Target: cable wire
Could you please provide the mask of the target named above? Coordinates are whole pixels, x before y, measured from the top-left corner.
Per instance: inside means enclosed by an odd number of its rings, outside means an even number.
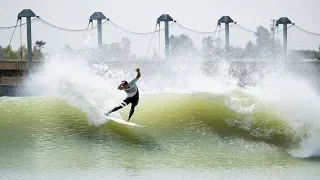
[[[136,32],[129,30],[126,29],[116,24],[110,20],[109,21],[110,23],[116,27],[123,30],[124,31],[125,31],[132,34],[142,35],[146,35],[154,33],[154,32],[155,31],[149,32]],[[156,31],[155,32],[162,31],[165,29],[163,28],[161,29],[160,29]],[[171,22],[169,25],[169,28],[172,24]]]
[[[218,44],[219,48],[219,57],[221,57],[221,34],[220,36],[221,29],[221,25],[219,25],[219,32],[218,30],[219,34],[219,46]]]
[[[20,21],[20,58],[21,62],[23,58],[22,45],[22,26],[21,28],[22,18]],[[18,65],[19,67],[19,64]]]
[[[246,31],[252,33],[256,33],[256,32],[246,28],[242,26],[237,23],[236,24],[237,26]]]
[[[306,33],[316,36],[320,36],[320,33],[316,33],[305,30],[296,25],[294,25],[296,28]]]
[[[214,30],[213,40],[214,40],[217,30],[219,26],[218,24],[215,31]]]
[[[194,30],[182,25],[183,24],[181,24],[177,22],[175,22],[177,25],[185,29],[195,33],[204,34],[210,34],[215,33],[219,31],[223,31],[226,29],[221,29],[221,28],[217,31],[218,30],[214,31],[210,31],[212,32],[206,31],[208,32],[202,31],[204,32],[200,31]],[[235,24],[232,24],[228,27],[230,28]]]
[[[9,26],[7,27],[0,27],[0,30],[6,30],[11,29],[17,27],[15,26]],[[33,18],[31,21],[31,22],[36,21],[39,19],[37,18]],[[27,24],[27,22],[26,23],[22,23],[22,24],[16,26],[23,26]]]
[[[69,29],[60,27],[52,24],[40,18],[39,17],[39,21],[42,22],[42,23],[57,29],[70,32],[81,32],[89,30],[87,29]],[[98,27],[96,26],[92,27],[89,29],[93,29]],[[106,21],[102,22],[102,24],[103,24],[109,20],[104,20]]]
[[[152,35],[151,40],[148,47],[146,54],[148,57],[148,53],[153,39],[155,32],[156,34],[156,31],[158,24],[157,22],[155,29],[154,28],[154,33]]]
[[[185,26],[184,26],[181,24],[177,22],[176,23],[177,25],[183,28],[193,32],[195,33],[204,34],[211,34],[215,32],[208,32],[210,31],[206,32],[203,32],[191,29]]]
[[[159,35],[158,34],[159,38],[158,51],[158,57],[160,57],[160,50],[161,46],[160,41],[161,43],[160,29],[160,22],[159,24],[159,31],[158,29]]]
[[[4,55],[4,59],[6,57],[7,53],[12,41],[16,28],[18,24],[19,20],[20,20],[22,19],[18,18],[16,24],[16,25],[13,32],[10,40],[9,45],[8,45]]]
[[[88,29],[89,29],[90,23],[92,23],[92,21],[89,21],[88,25],[83,38],[82,44],[84,44],[84,43]]]

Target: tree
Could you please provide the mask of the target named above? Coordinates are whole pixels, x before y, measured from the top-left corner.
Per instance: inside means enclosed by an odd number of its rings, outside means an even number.
[[[317,60],[320,60],[320,51],[316,52],[315,51],[315,56]]]
[[[22,56],[22,60],[26,60],[27,58],[27,50],[25,46],[23,46],[19,47],[16,51],[13,50],[11,46],[7,46],[6,48],[2,48],[2,46],[0,46],[0,60],[5,60],[3,59],[10,60],[16,60],[21,59]]]
[[[102,45],[97,48],[96,51],[95,59],[106,60],[106,59],[111,60],[127,60],[130,58],[131,44],[130,39],[125,37],[126,38],[122,38],[120,42],[116,42],[109,45],[105,44]]]
[[[225,41],[221,40],[220,36],[218,39],[217,37],[214,41],[215,45],[217,48],[216,47],[216,52],[217,56],[221,57],[222,56],[222,52],[221,47],[223,47],[224,42]]]
[[[256,48],[254,44],[250,41],[249,41],[246,46],[244,50],[244,53],[245,57],[252,58],[254,58],[256,55],[256,50],[255,50]]]
[[[4,58],[4,50],[2,46],[0,44],[0,60],[3,60]]]
[[[0,60],[27,60],[28,58],[28,50],[24,45],[20,47],[16,50],[13,50],[11,46],[7,46],[6,48],[2,48],[4,47],[0,46]],[[33,48],[33,60],[39,60],[44,59],[44,55],[45,54],[41,53],[40,49],[38,49],[36,45]]]
[[[130,55],[131,47],[131,43],[129,39],[130,38],[124,37],[126,38],[122,38],[121,41],[120,45],[121,49],[121,51],[120,55],[122,59],[128,59]]]
[[[35,46],[33,48],[32,55],[32,59],[35,60],[40,60],[41,58],[41,53],[39,49]]]
[[[120,43],[112,43],[111,45],[110,43],[108,50],[109,48],[108,55],[109,55],[111,59],[116,60],[121,58],[118,57],[120,57],[122,49],[121,48]]]
[[[233,59],[240,59],[244,58],[244,50],[242,48],[238,47],[234,47],[230,46],[229,49],[229,57]]]
[[[210,35],[209,37],[204,37],[202,40],[202,52],[205,59],[207,59],[211,57],[212,57],[212,56],[214,53],[213,39]]]
[[[28,54],[28,50],[27,49],[24,45],[20,47],[16,52],[16,53],[18,57],[18,59],[23,60],[27,60],[28,56],[27,58]]]
[[[170,53],[173,57],[186,56],[193,56],[197,55],[197,51],[191,38],[186,35],[182,34],[183,35],[177,36],[171,35],[170,40]]]
[[[41,51],[41,50],[44,46],[46,43],[47,42],[41,41],[37,41],[36,40],[35,45],[33,48],[33,52],[32,54],[33,60],[39,60],[44,59],[44,55]]]
[[[261,56],[267,57],[273,54],[271,53],[274,52],[275,48],[275,44],[273,40],[270,32],[265,28],[261,26],[260,25],[257,29],[257,31],[255,34],[257,38],[256,43],[257,44],[256,49],[257,53]]]
[[[213,39],[213,37],[211,36],[207,37],[204,37],[202,40],[202,54],[205,59],[211,58],[214,57],[220,56],[220,52],[221,42],[217,37],[217,39]]]
[[[64,52],[72,53],[74,51],[69,45],[65,45],[62,49],[63,53]]]
[[[319,59],[318,53],[316,51],[312,50],[291,50],[289,53],[289,59],[292,60],[312,60]]]
[[[46,45],[46,42],[42,41],[36,41],[35,44],[37,46],[41,53],[41,49],[45,46],[43,45]]]
[[[7,46],[4,50],[4,59],[8,59],[15,60],[19,57],[18,56],[15,51],[13,51],[11,46]]]

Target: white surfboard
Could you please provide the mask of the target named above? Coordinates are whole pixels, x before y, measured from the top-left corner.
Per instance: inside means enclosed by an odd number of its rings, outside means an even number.
[[[105,115],[106,119],[111,120],[118,123],[132,126],[141,127],[145,127],[147,126],[143,126],[130,122],[126,122],[126,121],[116,117],[110,116],[106,116]]]

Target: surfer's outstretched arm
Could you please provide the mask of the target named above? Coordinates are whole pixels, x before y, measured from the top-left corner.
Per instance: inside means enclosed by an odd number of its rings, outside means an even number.
[[[136,79],[137,81],[141,76],[140,69],[138,67],[136,70],[137,74]]]

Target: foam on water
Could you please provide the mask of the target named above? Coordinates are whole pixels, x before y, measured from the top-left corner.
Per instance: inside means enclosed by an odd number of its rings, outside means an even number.
[[[40,96],[51,96],[65,99],[70,103],[87,113],[88,117],[93,124],[98,125],[102,122],[106,122],[102,120],[104,111],[121,98],[121,93],[117,91],[112,82],[112,80],[106,81],[101,77],[95,74],[83,58],[75,57],[72,59],[58,55],[46,61],[46,62],[40,71],[30,76],[28,80],[25,83],[25,88],[31,93]]]
[[[280,68],[273,72],[266,74],[260,81],[259,85],[248,90],[246,92],[252,95],[261,102],[266,104],[270,104],[276,107],[287,120],[292,129],[296,131],[297,136],[301,136],[302,141],[300,147],[292,151],[291,152],[294,157],[306,157],[319,156],[320,150],[320,146],[318,142],[320,141],[319,131],[320,127],[320,116],[319,112],[320,104],[320,97],[312,86],[309,80],[291,72],[288,72],[281,68]]]

